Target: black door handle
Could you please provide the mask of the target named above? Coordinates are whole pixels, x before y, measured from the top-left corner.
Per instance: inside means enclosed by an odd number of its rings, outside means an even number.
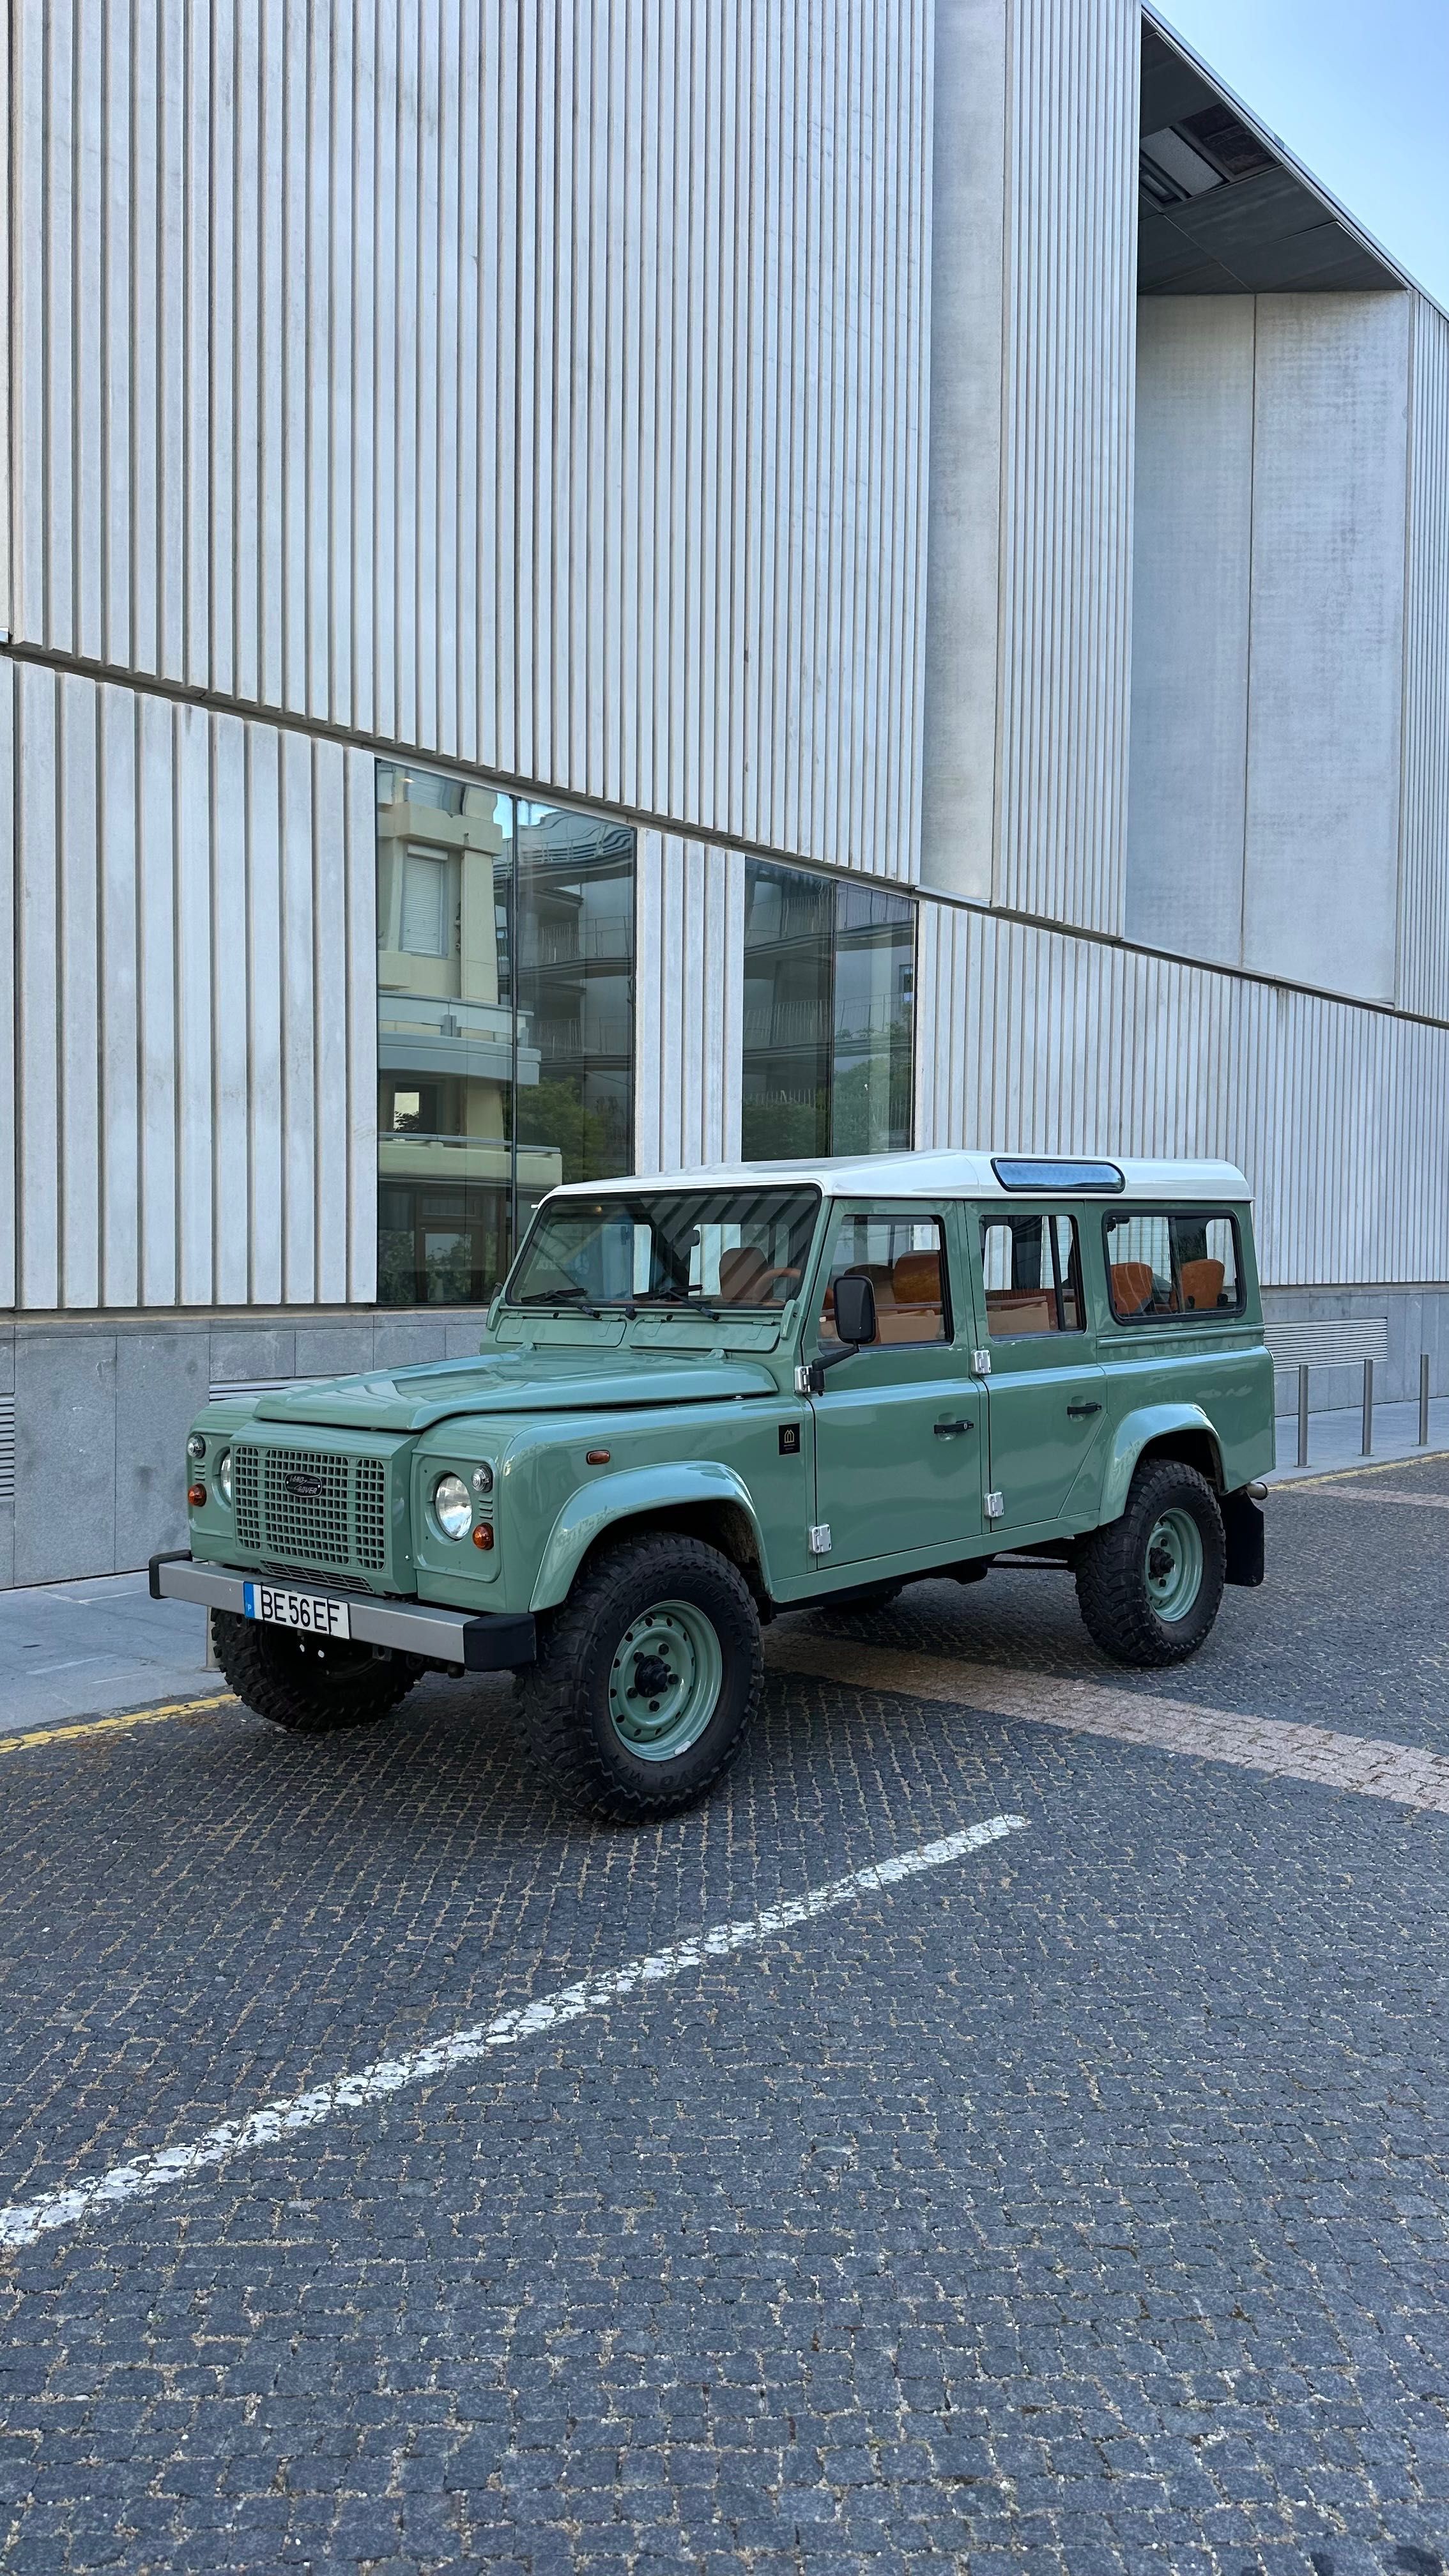
[[[1066,1409],[1069,1416],[1089,1416],[1100,1412],[1102,1408],[1100,1402],[1070,1403]]]
[[[969,1432],[974,1426],[970,1419],[939,1421],[933,1426],[935,1437],[948,1437]]]

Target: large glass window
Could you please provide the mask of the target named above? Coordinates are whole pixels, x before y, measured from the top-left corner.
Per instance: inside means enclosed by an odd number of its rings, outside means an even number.
[[[834,1156],[907,1149],[911,1143],[914,909],[907,900],[870,884],[855,885],[751,860],[747,870],[745,953],[742,1149],[746,1160]]]
[[[523,802],[460,779],[384,763],[378,769],[379,1301],[386,1304],[484,1303],[503,1276],[533,1204],[560,1181],[597,1179],[628,1170],[632,1157],[634,839],[628,827],[574,810]]]

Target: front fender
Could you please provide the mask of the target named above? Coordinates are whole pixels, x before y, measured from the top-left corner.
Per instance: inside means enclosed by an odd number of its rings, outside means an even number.
[[[736,1504],[748,1514],[764,1574],[764,1548],[755,1511],[747,1488],[734,1470],[716,1462],[684,1462],[642,1467],[600,1478],[575,1492],[560,1511],[545,1548],[529,1606],[535,1612],[555,1605],[566,1597],[583,1556],[608,1526],[657,1510],[684,1504]]]
[[[1133,1473],[1141,1453],[1151,1442],[1183,1429],[1206,1434],[1216,1455],[1221,1459],[1220,1442],[1211,1420],[1200,1405],[1178,1402],[1142,1406],[1128,1413],[1116,1427],[1104,1475],[1100,1515],[1102,1525],[1118,1519],[1124,1510]]]

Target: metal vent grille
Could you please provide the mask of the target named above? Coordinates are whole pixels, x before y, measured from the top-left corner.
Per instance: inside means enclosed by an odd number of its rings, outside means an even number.
[[[344,1454],[307,1450],[266,1450],[261,1452],[264,1519],[268,1544],[287,1556],[327,1566],[343,1566],[350,1560],[348,1495],[350,1459]]]
[[[372,1571],[382,1571],[386,1561],[387,1522],[386,1471],[382,1461],[362,1459],[356,1464],[356,1553],[358,1563]]]
[[[230,1379],[210,1380],[209,1399],[213,1403],[229,1399],[244,1399],[281,1391],[303,1382],[290,1377],[284,1378]]]
[[[14,1497],[16,1452],[15,1401],[13,1394],[0,1395],[0,1502],[12,1502]]]

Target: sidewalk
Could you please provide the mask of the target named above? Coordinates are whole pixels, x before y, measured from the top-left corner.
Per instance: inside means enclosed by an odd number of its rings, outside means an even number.
[[[226,1689],[220,1676],[205,1669],[204,1611],[196,1604],[151,1601],[145,1572],[0,1592],[0,1735],[51,1722],[172,1699],[195,1699]]]
[[[1418,1402],[1375,1404],[1373,1419],[1373,1447],[1370,1459],[1361,1456],[1362,1420],[1360,1407],[1310,1414],[1307,1468],[1297,1466],[1297,1414],[1279,1417],[1276,1424],[1276,1448],[1279,1465],[1266,1481],[1273,1485],[1359,1466],[1411,1460],[1449,1451],[1449,1398],[1430,1401],[1428,1449],[1418,1447]]]

